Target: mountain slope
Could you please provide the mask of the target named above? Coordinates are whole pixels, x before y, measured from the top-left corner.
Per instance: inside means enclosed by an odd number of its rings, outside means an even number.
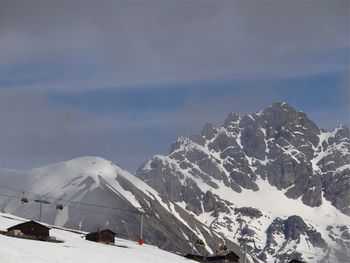
[[[39,204],[33,200],[41,199],[52,203],[42,205],[42,221],[51,224],[87,231],[94,231],[108,227],[117,233],[119,237],[128,238],[135,240],[139,239],[141,217],[137,210],[152,212],[144,215],[144,236],[147,242],[171,251],[189,252],[193,250],[193,242],[201,238],[206,244],[206,253],[210,253],[217,248],[219,244],[225,242],[221,236],[212,231],[179,206],[164,199],[153,189],[138,178],[109,161],[96,157],[82,157],[68,161],[50,165],[25,172],[0,170],[1,184],[1,193],[9,195],[7,199],[0,199],[0,208],[4,211],[30,219],[38,219],[39,213]],[[21,204],[20,200],[19,189],[25,189],[23,195],[30,200],[27,204]],[[56,210],[57,203],[63,205],[63,211]],[[237,249],[236,245],[227,240],[226,243]]]
[[[350,177],[350,142],[349,129],[343,125],[331,132],[323,131],[303,113],[295,110],[285,103],[276,103],[259,112],[244,116],[231,113],[221,128],[206,123],[200,135],[180,138],[172,145],[170,153],[166,156],[157,155],[142,165],[135,176],[109,161],[96,157],[83,157],[26,171],[0,170],[0,209],[29,219],[39,219],[39,208],[38,199],[50,202],[42,205],[42,222],[88,231],[109,227],[120,237],[138,240],[140,229],[140,215],[137,211],[146,211],[144,233],[145,241],[170,251],[212,253],[223,243],[243,258],[242,253],[237,244],[243,249],[247,239],[248,252],[254,256],[250,261],[271,262],[287,262],[292,259],[302,259],[308,262],[348,262],[350,257],[349,209],[350,199],[349,191]],[[205,241],[205,249],[194,246],[194,242],[199,239]],[[22,195],[29,199],[28,204],[21,204]],[[63,205],[63,210],[56,210],[56,205]]]
[[[262,261],[285,262],[289,259],[296,258],[314,261],[341,262],[350,258],[349,220],[350,148],[349,128],[342,126],[331,132],[323,131],[303,113],[295,110],[285,103],[275,103],[260,112],[244,116],[230,113],[222,127],[217,128],[210,124],[205,125],[201,134],[190,138],[181,137],[172,145],[170,153],[166,156],[155,156],[145,163],[137,172],[137,176],[155,189],[163,196],[190,212],[199,220],[212,229],[239,243],[243,248],[244,242],[243,238],[250,237],[256,243],[249,243],[250,251]]]
[[[149,245],[139,246],[134,242],[117,238],[115,241],[116,246],[97,243],[85,240],[85,233],[55,227],[50,230],[50,235],[55,237],[64,243],[52,243],[32,240],[28,240],[0,235],[0,263],[20,263],[24,262],[31,263],[47,263],[54,262],[77,263],[114,262],[156,263],[168,262],[179,263],[194,262],[177,255],[165,251]],[[26,220],[8,214],[0,213],[0,231],[4,231],[11,226],[21,223]]]

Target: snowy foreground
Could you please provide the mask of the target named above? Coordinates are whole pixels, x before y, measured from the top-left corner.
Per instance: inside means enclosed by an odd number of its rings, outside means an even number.
[[[107,263],[111,262],[140,263],[158,263],[168,262],[187,263],[194,262],[183,257],[162,250],[156,247],[148,245],[139,246],[137,243],[130,241],[116,238],[115,245],[106,245],[85,240],[84,236],[84,232],[71,231],[61,228],[52,228],[49,235],[54,237],[65,242],[61,243],[51,243],[42,241],[28,240],[0,235],[0,262],[3,263],[48,263],[52,262],[67,263],[93,263],[100,262]],[[0,231],[4,231],[11,226],[24,222],[25,220],[6,213],[0,213]]]

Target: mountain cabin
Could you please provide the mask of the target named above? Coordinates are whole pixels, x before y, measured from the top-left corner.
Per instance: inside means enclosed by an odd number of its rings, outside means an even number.
[[[11,227],[7,229],[7,235],[10,236],[15,237],[30,238],[40,240],[46,240],[50,239],[49,232],[50,228],[34,221],[29,221]]]
[[[115,239],[116,233],[108,229],[90,233],[86,235],[86,240],[107,244],[113,244],[115,243]]]

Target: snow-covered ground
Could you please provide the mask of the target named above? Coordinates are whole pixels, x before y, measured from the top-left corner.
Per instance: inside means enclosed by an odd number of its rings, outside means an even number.
[[[49,235],[54,237],[65,242],[61,243],[51,243],[42,241],[28,240],[0,235],[0,263],[49,263],[53,262],[66,263],[94,263],[99,262],[110,263],[114,262],[127,263],[161,263],[166,262],[187,263],[194,262],[183,257],[165,251],[153,246],[147,245],[140,246],[136,243],[131,241],[116,238],[115,242],[115,246],[102,244],[85,240],[83,232],[72,232],[67,229],[59,228],[52,228]],[[27,221],[23,219],[6,213],[0,213],[0,230],[3,231],[12,226]]]

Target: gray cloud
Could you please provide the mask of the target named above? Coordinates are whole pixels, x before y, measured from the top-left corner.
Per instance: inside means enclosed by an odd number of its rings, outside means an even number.
[[[186,98],[183,106],[173,109],[165,109],[161,111],[151,109],[143,110],[126,110],[122,108],[115,111],[98,113],[60,104],[53,103],[47,99],[44,93],[37,91],[25,91],[21,89],[12,89],[0,90],[0,122],[1,126],[0,147],[0,167],[7,168],[26,169],[72,158],[85,155],[95,155],[109,159],[130,170],[134,171],[148,158],[155,154],[163,154],[168,152],[171,143],[175,141],[177,137],[198,134],[205,122],[211,122],[218,126],[222,125],[228,112],[232,111],[243,114],[261,110],[273,101],[278,99],[275,88],[265,86],[260,89],[236,95],[241,92],[225,93],[204,97],[199,90]],[[335,108],[328,110],[318,108],[309,112],[311,118],[324,128],[331,129],[343,122],[348,124],[349,116],[348,111],[341,108]]]
[[[128,110],[121,109],[117,111],[97,114],[92,112],[66,105],[51,103],[43,93],[38,91],[25,91],[21,89],[6,89],[0,91],[0,121],[1,125],[0,148],[0,167],[7,168],[25,169],[84,155],[95,155],[107,158],[131,170],[135,170],[145,160],[155,154],[167,153],[171,143],[175,141],[178,136],[198,134],[205,122],[210,121],[218,125],[222,124],[227,113],[231,111],[241,112],[251,110],[253,104],[257,107],[268,102],[270,93],[266,92],[257,99],[251,98],[249,103],[242,104],[242,97],[228,96],[224,94],[218,96],[204,98],[198,93],[189,96],[183,106],[178,108],[165,110],[160,112],[156,110]]]
[[[123,87],[133,85],[162,84],[175,83],[183,81],[203,81],[221,79],[288,77],[320,73],[346,71],[348,65],[344,59],[328,59],[327,55],[333,57],[335,52],[349,47],[348,1],[296,1],[278,2],[274,1],[220,2],[65,2],[0,2],[0,76],[12,83],[19,79],[28,86],[46,89],[94,89],[108,87]]]
[[[1,125],[0,148],[0,167],[25,168],[36,166],[84,155],[98,155],[114,161],[132,170],[148,157],[154,154],[168,152],[169,144],[179,136],[197,133],[207,120],[220,126],[228,112],[248,113],[259,110],[279,98],[278,87],[268,85],[266,79],[280,79],[336,72],[344,74],[340,97],[349,102],[348,60],[345,55],[349,53],[349,2],[345,1],[233,1],[211,2],[207,1],[139,2],[89,1],[85,2],[69,1],[8,2],[2,1],[0,5],[0,89],[0,121]],[[55,104],[47,100],[44,91],[50,90],[61,91],[88,90],[116,87],[145,86],[166,84],[190,83],[211,82],[242,79],[265,80],[260,84],[245,88],[251,92],[235,93],[205,98],[198,93],[188,97],[183,107],[174,110],[120,111],[101,114],[84,111],[73,106]],[[327,128],[333,128],[338,122],[349,118],[348,108],[320,109],[310,110],[310,116]]]
[[[157,153],[164,153],[168,151],[171,142],[181,135],[181,124],[185,115],[182,110],[177,111],[159,112],[151,110],[145,111],[135,111],[127,112],[122,109],[117,112],[100,114],[96,114],[68,106],[53,103],[40,91],[26,91],[19,89],[0,90],[0,122],[1,126],[0,147],[0,167],[7,168],[25,169],[43,165],[84,155],[94,155],[107,158],[129,169],[134,170],[149,157]],[[192,123],[192,131],[197,123]]]

